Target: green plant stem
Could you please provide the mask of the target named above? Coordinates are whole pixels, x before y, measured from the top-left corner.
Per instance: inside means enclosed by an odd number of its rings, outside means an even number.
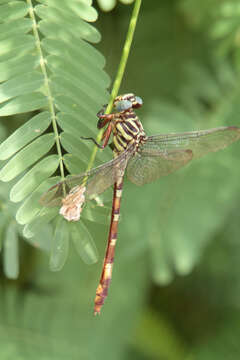
[[[59,165],[60,169],[61,178],[63,181],[65,177],[64,172],[64,170],[62,154],[61,147],[57,125],[55,107],[54,109],[53,96],[50,88],[49,81],[49,77],[47,73],[44,56],[42,51],[40,38],[39,35],[38,28],[32,3],[32,0],[27,0],[27,2],[29,6],[29,15],[33,22],[33,32],[36,42],[36,46],[38,53],[39,51],[40,59],[40,65],[44,78],[45,87],[46,93],[48,100],[49,106],[49,110],[51,114],[52,123],[53,129],[55,136],[56,146],[58,154],[60,161]]]
[[[110,100],[106,109],[106,114],[109,114],[112,110],[113,103],[115,98],[118,94],[119,89],[121,85],[127,62],[132,43],[133,38],[140,9],[142,0],[135,0],[135,3],[130,21],[128,30],[124,46],[117,73],[113,86],[111,94]],[[95,145],[87,168],[87,171],[91,169],[93,165],[98,149]],[[98,134],[96,141],[99,143],[101,140],[104,129],[101,129]]]

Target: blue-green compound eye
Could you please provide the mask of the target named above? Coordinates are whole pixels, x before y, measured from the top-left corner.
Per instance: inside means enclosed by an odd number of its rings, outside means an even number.
[[[115,107],[118,113],[119,112],[125,111],[131,108],[132,106],[132,102],[128,100],[122,100],[118,102],[117,102],[115,106]]]
[[[137,104],[140,106],[144,103],[143,102],[142,98],[141,98],[137,96],[135,98]]]

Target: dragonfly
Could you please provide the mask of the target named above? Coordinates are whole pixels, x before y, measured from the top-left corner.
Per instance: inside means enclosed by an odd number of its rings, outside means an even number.
[[[69,221],[78,221],[86,202],[96,198],[113,185],[113,196],[111,218],[105,257],[99,283],[97,287],[94,305],[94,314],[100,314],[101,309],[108,294],[110,284],[112,277],[113,265],[117,238],[123,183],[125,172],[130,181],[137,185],[143,185],[154,181],[161,177],[172,173],[186,165],[193,159],[199,158],[209,153],[221,150],[240,139],[240,128],[234,126],[213,128],[214,129],[177,133],[163,134],[147,136],[135,111],[143,105],[142,99],[132,93],[115,97],[113,106],[115,111],[110,114],[104,114],[104,109],[98,113],[98,129],[105,129],[100,145],[94,138],[81,138],[93,141],[99,148],[104,149],[109,143],[113,153],[113,159],[80,175],[72,176],[50,188],[41,198],[41,204],[45,206],[54,206],[61,205],[60,213]],[[112,134],[112,143],[109,142]]]

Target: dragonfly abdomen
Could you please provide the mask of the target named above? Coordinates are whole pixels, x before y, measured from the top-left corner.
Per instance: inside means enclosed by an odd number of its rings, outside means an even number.
[[[112,209],[111,223],[109,232],[107,249],[100,281],[97,288],[95,300],[94,314],[99,314],[102,306],[108,294],[108,290],[111,282],[113,265],[114,260],[115,248],[117,240],[117,234],[119,218],[120,210],[120,204],[122,195],[123,177],[119,177],[116,182],[114,186],[114,193]]]

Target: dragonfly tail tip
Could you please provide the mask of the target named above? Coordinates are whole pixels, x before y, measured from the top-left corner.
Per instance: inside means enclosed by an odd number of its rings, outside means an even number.
[[[94,310],[94,316],[96,316],[100,315],[100,310]]]

